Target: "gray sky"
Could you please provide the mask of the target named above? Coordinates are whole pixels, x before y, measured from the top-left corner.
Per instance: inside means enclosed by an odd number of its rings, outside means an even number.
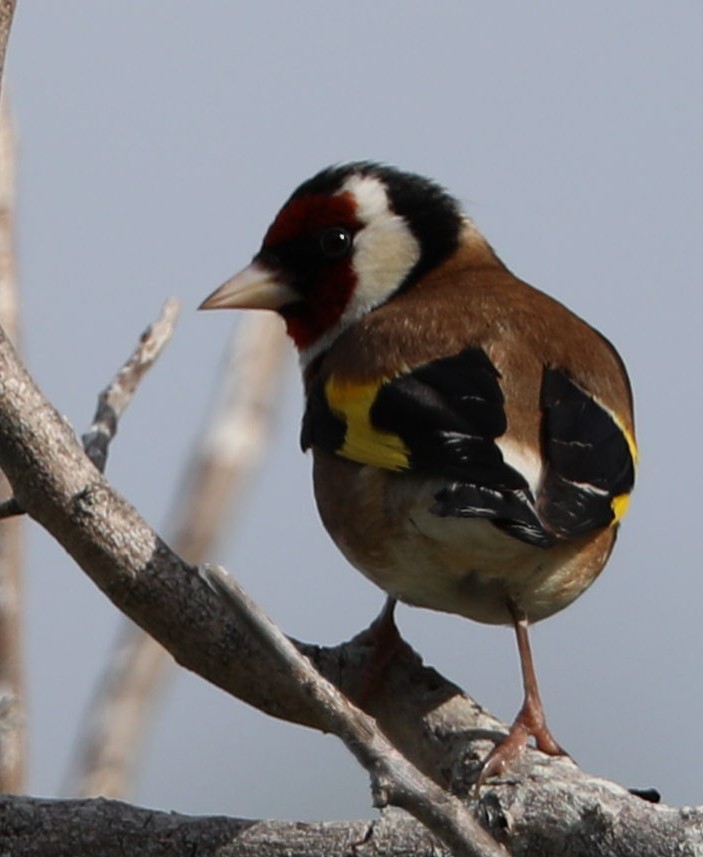
[[[617,345],[629,368],[635,392],[641,464],[636,492],[613,558],[600,580],[577,603],[532,632],[537,666],[552,731],[584,768],[630,786],[657,787],[671,803],[701,803],[703,691],[700,680],[703,528],[698,521],[702,410],[700,390],[703,93],[702,6],[699,0],[576,3],[366,0],[350,5],[309,0],[247,3],[165,0],[138,3],[20,0],[10,47],[10,87],[21,139],[19,234],[27,362],[42,388],[79,431],[87,426],[100,390],[169,294],[183,298],[185,311],[175,340],[144,386],[121,427],[107,468],[115,485],[158,527],[164,523],[180,470],[206,410],[234,313],[196,314],[201,299],[250,258],[280,204],[299,182],[329,163],[364,158],[384,160],[434,177],[454,191],[510,268],[587,318]],[[165,696],[136,797],[143,804],[197,813],[313,818],[367,816],[370,798],[365,775],[334,739],[272,721],[181,671]],[[323,533],[312,503],[308,460],[299,453],[300,386],[292,358],[275,444],[243,521],[215,553],[287,632],[311,641],[337,642],[364,626],[381,605],[381,593],[348,566]],[[30,671],[33,793],[56,794],[70,753],[76,726],[119,620],[115,610],[45,534],[30,529],[28,649]],[[512,632],[405,607],[398,613],[402,632],[426,659],[502,717],[512,719],[521,701],[517,654]]]

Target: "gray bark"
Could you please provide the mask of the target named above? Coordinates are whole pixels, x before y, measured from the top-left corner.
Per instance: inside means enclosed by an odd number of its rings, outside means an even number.
[[[144,857],[178,857],[197,854],[201,857],[334,857],[354,854],[360,857],[389,854],[439,857],[450,853],[422,825],[397,810],[385,811],[380,819],[348,822],[304,822],[260,821],[219,817],[193,817],[138,808],[106,799],[59,800],[8,796],[0,797],[0,853],[5,857],[78,857],[140,855]],[[527,782],[513,784],[483,800],[480,812],[515,857],[549,857],[553,855],[582,857],[692,857],[703,853],[703,819],[700,809],[680,810],[648,804],[603,781],[592,780],[585,784],[579,775],[572,783],[568,774],[542,784],[539,771],[532,786]]]

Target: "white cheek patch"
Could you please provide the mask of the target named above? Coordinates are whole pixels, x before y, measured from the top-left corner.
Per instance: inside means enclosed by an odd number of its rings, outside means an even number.
[[[401,284],[420,258],[420,246],[404,220],[390,210],[385,187],[376,177],[355,175],[349,178],[340,191],[352,194],[355,200],[357,218],[366,225],[355,235],[353,263],[357,284],[350,301],[342,317],[342,322],[348,324],[360,318],[368,311],[384,302]]]
[[[355,200],[356,216],[363,226],[354,238],[353,267],[356,279],[356,286],[347,306],[336,325],[310,346],[300,352],[300,361],[303,368],[332,345],[336,338],[348,327],[360,319],[368,312],[386,301],[397,289],[420,259],[420,246],[403,218],[393,213],[389,207],[386,189],[382,181],[373,176],[353,175],[341,186],[339,193],[350,193]]]

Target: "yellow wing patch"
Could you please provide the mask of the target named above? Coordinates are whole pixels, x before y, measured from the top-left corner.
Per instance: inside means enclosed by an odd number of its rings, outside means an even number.
[[[612,526],[618,523],[625,515],[629,506],[630,498],[630,493],[623,493],[613,498],[611,502],[611,508],[614,516],[610,526]]]
[[[352,382],[339,380],[332,375],[325,384],[325,395],[329,408],[344,424],[346,429],[343,446],[336,453],[357,462],[395,471],[405,470],[410,467],[409,458],[410,452],[401,438],[395,434],[378,430],[371,423],[370,412],[379,390],[387,379],[381,379],[374,382]]]

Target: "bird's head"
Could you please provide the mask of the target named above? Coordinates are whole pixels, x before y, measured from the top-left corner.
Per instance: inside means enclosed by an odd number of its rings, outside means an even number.
[[[283,318],[304,362],[325,351],[342,331],[400,291],[412,287],[427,272],[451,255],[458,245],[463,218],[458,203],[434,182],[416,175],[367,161],[327,168],[298,187],[275,218],[251,264],[221,286],[202,303],[201,308],[258,308],[276,310]]]

